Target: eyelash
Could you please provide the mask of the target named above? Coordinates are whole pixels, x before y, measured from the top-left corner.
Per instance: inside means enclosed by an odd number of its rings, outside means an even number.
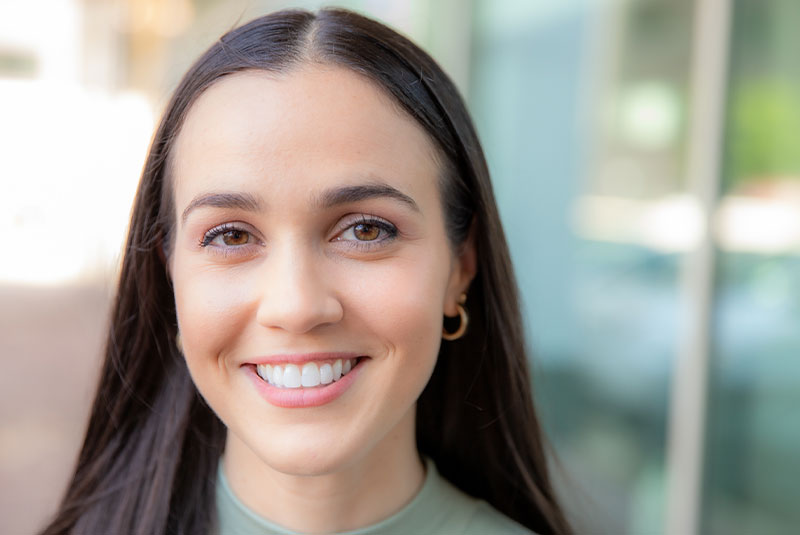
[[[348,243],[350,247],[365,250],[369,250],[396,238],[398,234],[398,230],[396,226],[378,217],[362,214],[352,220],[339,232],[334,240],[341,243]],[[199,242],[201,248],[212,246],[212,242],[218,237],[228,232],[235,231],[248,234],[252,240],[256,240],[252,232],[235,223],[226,223],[208,230]],[[377,227],[384,235],[374,240],[367,241],[355,240],[344,240],[339,236],[358,225],[365,225]],[[223,245],[215,246],[223,255],[236,254],[233,252],[245,252],[253,244],[248,243],[240,246],[229,246]]]
[[[206,247],[210,245],[213,240],[227,232],[235,231],[245,233],[252,236],[252,233],[234,223],[226,223],[211,229],[205,233],[199,244],[202,247]]]

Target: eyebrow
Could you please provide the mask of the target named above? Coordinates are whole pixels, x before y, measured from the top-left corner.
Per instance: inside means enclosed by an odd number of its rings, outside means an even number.
[[[314,204],[321,208],[329,208],[339,205],[371,199],[384,197],[399,200],[417,212],[421,211],[417,204],[412,198],[393,187],[382,183],[367,184],[339,187],[324,191],[316,200]],[[232,208],[255,212],[264,211],[264,204],[261,199],[251,194],[242,192],[218,192],[202,194],[194,198],[185,209],[182,214],[181,221],[185,223],[191,211],[199,207]]]
[[[195,209],[201,207],[230,208],[242,209],[247,211],[256,212],[263,209],[263,202],[258,198],[248,193],[232,192],[224,192],[220,193],[210,193],[199,195],[192,200],[183,212],[182,217],[182,222],[185,222],[190,212]]]
[[[337,205],[361,201],[375,198],[386,197],[400,201],[416,211],[420,211],[418,205],[412,198],[393,187],[383,183],[373,183],[367,184],[338,187],[323,192],[317,200],[316,204],[322,208],[329,208]]]

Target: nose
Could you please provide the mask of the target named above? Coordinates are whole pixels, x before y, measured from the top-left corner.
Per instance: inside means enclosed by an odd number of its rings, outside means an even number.
[[[264,277],[262,284],[263,289],[257,312],[257,321],[265,327],[278,328],[296,334],[306,333],[319,326],[336,323],[343,318],[343,308],[341,302],[332,290],[334,285],[330,277],[326,277],[324,265],[312,252],[295,246],[287,246],[271,252],[265,260]]]

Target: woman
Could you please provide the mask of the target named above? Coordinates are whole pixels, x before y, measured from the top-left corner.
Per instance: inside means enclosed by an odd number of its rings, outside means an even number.
[[[392,30],[349,11],[326,9],[316,14],[288,10],[263,17],[226,34],[197,61],[178,86],[153,140],[135,202],[99,389],[78,464],[57,516],[43,533],[250,533],[525,532],[522,526],[542,534],[569,531],[548,476],[543,439],[532,404],[517,293],[482,151],[468,114],[453,84],[429,56]]]

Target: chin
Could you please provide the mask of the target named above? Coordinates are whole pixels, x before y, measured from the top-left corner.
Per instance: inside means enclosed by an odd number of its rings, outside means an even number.
[[[329,475],[345,469],[355,462],[358,456],[348,455],[343,452],[317,451],[308,449],[299,451],[286,452],[276,455],[272,455],[261,460],[275,470],[288,475],[309,477]]]
[[[318,431],[313,439],[302,433],[284,433],[268,437],[249,437],[256,439],[247,446],[263,465],[284,474],[298,476],[319,476],[331,474],[346,468],[359,459],[363,454],[358,447],[351,447],[341,435],[330,437],[330,440],[320,440]]]

